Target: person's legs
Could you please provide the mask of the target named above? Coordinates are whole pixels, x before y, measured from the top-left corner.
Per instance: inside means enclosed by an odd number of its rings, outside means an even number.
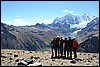
[[[60,57],[60,48],[58,46],[58,57]]]
[[[66,58],[66,46],[64,46],[64,55]]]
[[[69,47],[70,57],[72,60],[72,49],[73,48]]]
[[[73,49],[74,54],[74,58],[78,57],[77,56],[76,52],[76,48]]]
[[[69,57],[69,48],[67,47],[66,51],[67,49],[67,57]]]
[[[60,57],[61,55],[61,45],[60,47]]]
[[[57,46],[55,49],[55,57],[57,57]]]
[[[52,56],[51,56],[53,59],[53,46],[52,49]]]
[[[61,47],[61,58],[63,55],[63,44]]]

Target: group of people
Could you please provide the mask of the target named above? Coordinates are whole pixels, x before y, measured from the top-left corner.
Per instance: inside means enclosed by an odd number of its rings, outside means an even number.
[[[74,58],[77,58],[77,54],[76,51],[79,46],[77,41],[74,37],[73,39],[70,37],[62,39],[64,38],[62,37],[58,37],[58,36],[54,38],[51,42],[52,54],[51,58],[53,58],[55,53],[55,57],[55,58],[59,57],[57,58],[64,57],[66,58],[66,54],[67,52],[67,57],[71,59],[72,59],[72,50],[74,54]]]

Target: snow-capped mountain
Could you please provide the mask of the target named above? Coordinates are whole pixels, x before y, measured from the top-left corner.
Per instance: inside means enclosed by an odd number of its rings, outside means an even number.
[[[99,18],[97,16],[96,18],[89,23],[88,23],[86,27],[81,29],[81,31],[77,32],[77,37],[81,39],[78,40],[83,40],[90,37],[90,35],[94,35],[92,34],[100,32],[99,31]]]
[[[68,25],[66,24],[70,25],[71,28],[74,28],[78,26],[79,25],[80,26],[83,22],[83,24],[87,22],[89,22],[95,18],[95,17],[90,14],[88,13],[89,12],[85,13],[81,16],[71,14],[67,14],[66,16],[60,18],[56,18],[51,25],[55,26],[56,24],[60,23],[62,25],[66,25],[64,24]]]
[[[69,33],[76,33],[79,31],[83,28],[86,27],[87,24],[93,20],[96,17],[91,15],[90,13],[87,12],[87,13],[84,13],[83,15],[79,16],[80,15],[68,14],[66,16],[59,18],[58,17],[56,19],[54,19],[53,23],[49,24],[50,26],[53,26],[53,27],[58,27],[59,29],[63,29],[64,31],[69,32]],[[64,29],[66,29],[65,31]],[[58,30],[57,30],[58,31]],[[63,32],[63,31],[62,32]],[[63,34],[64,34],[64,33]]]
[[[53,22],[52,25],[54,25],[58,23],[62,24],[60,25],[69,24],[77,24],[81,22],[81,21],[80,17],[72,14],[68,14],[65,16],[60,18],[56,18]]]

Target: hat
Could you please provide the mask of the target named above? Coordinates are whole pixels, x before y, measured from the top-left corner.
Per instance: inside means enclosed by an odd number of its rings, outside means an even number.
[[[57,37],[59,37],[58,35]]]

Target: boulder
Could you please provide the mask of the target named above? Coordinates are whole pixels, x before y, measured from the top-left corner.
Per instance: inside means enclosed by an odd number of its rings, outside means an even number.
[[[32,53],[32,51],[29,52]]]
[[[1,58],[7,58],[7,55],[1,55]]]
[[[10,57],[9,60],[12,60],[14,58]]]
[[[75,61],[71,61],[69,62],[75,64],[77,62]]]
[[[11,51],[9,54],[12,55]]]
[[[23,58],[19,58],[21,60],[25,60]]]
[[[60,64],[63,65],[63,63]]]
[[[52,59],[52,61],[55,61],[55,59]]]
[[[40,59],[40,57],[32,57],[35,59]]]
[[[32,64],[33,62],[33,60],[31,59],[30,59],[23,60],[29,64]]]
[[[18,57],[18,54],[14,54],[14,57]]]
[[[19,67],[20,66],[27,66],[29,64],[23,60],[21,62],[17,63]]]
[[[19,59],[16,59],[15,62],[19,62]]]
[[[98,57],[95,55],[93,55],[93,58]]]
[[[30,59],[33,59],[35,57],[31,56]]]
[[[27,65],[28,66],[42,66],[42,64],[40,63],[35,63]]]

